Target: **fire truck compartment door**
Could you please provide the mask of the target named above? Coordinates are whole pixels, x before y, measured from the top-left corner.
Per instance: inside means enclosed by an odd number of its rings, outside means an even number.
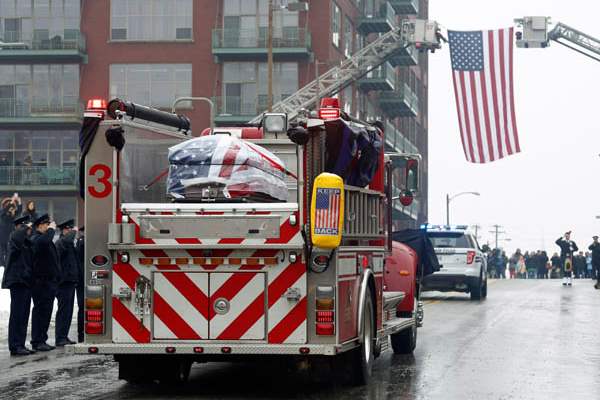
[[[148,215],[140,217],[140,233],[142,237],[156,239],[165,238],[186,238],[190,237],[203,238],[258,238],[262,239],[271,238],[279,238],[280,232],[280,215],[272,215],[208,216],[187,215],[179,216]]]
[[[153,312],[153,339],[200,340],[209,338],[209,307],[209,274],[200,272],[188,272],[171,271],[154,273]]]
[[[223,340],[265,340],[266,302],[265,298],[266,282],[266,274],[259,272],[234,272],[232,273],[210,273],[210,280],[209,316],[210,322],[210,339]]]

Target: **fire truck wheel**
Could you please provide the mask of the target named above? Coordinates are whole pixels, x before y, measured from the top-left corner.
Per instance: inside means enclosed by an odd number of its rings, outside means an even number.
[[[374,310],[370,287],[366,289],[363,325],[363,340],[359,347],[353,350],[353,355],[352,384],[357,385],[363,385],[367,384],[372,373],[372,368],[374,359],[375,329]]]
[[[188,360],[174,360],[165,362],[163,366],[161,367],[162,371],[161,375],[159,378],[160,383],[169,385],[186,383],[189,378],[192,362]]]
[[[154,364],[152,359],[144,360],[139,357],[135,359],[131,356],[121,355],[117,360],[119,365],[118,378],[124,380],[131,384],[144,384],[152,382],[154,378],[152,365],[153,366]]]
[[[411,354],[415,350],[417,341],[417,310],[418,302],[415,297],[414,302],[412,317],[414,321],[413,325],[409,328],[403,330],[394,334],[390,335],[392,347],[394,354]]]

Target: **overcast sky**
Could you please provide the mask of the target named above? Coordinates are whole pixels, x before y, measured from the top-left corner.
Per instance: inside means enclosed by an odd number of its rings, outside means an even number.
[[[600,63],[555,43],[549,49],[515,49],[515,94],[517,121],[522,152],[493,163],[482,165],[466,163],[462,149],[453,91],[449,47],[430,56],[429,97],[429,219],[431,223],[445,223],[445,195],[466,191],[479,191],[482,197],[462,196],[451,202],[451,224],[478,224],[483,226],[482,243],[489,241],[493,245],[492,224],[500,224],[507,233],[502,236],[513,240],[499,243],[511,251],[518,247],[522,249],[545,249],[554,253],[558,248],[553,242],[567,230],[573,230],[572,238],[581,248],[590,244],[592,235],[600,232],[600,221],[594,218],[600,214],[599,188],[600,180],[600,127],[598,122],[600,114]],[[492,1],[470,0],[430,0],[430,17],[443,25],[444,29],[461,30],[493,29],[513,26],[513,18],[534,15],[546,15],[600,39],[600,26],[597,19],[600,14],[600,4],[587,0],[512,0]]]

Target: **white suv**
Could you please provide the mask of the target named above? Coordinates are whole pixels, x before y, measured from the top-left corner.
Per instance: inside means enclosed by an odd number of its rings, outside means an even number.
[[[423,281],[423,290],[436,291],[457,291],[469,293],[472,300],[479,300],[487,297],[487,263],[485,255],[481,250],[473,234],[466,232],[466,226],[451,227],[443,226],[429,226],[427,230],[427,234],[433,245],[441,267],[439,271],[425,277]]]

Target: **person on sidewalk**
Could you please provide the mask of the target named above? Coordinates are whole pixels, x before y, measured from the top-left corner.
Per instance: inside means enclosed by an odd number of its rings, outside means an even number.
[[[572,285],[573,261],[573,256],[578,249],[578,248],[574,241],[570,240],[571,235],[571,231],[569,231],[564,234],[564,236],[557,239],[555,243],[560,247],[561,251],[561,265],[563,269],[563,280],[562,284],[570,286]]]
[[[41,351],[49,351],[56,348],[46,343],[48,336],[48,330],[52,314],[54,298],[56,296],[57,284],[60,274],[60,269],[57,251],[53,241],[55,224],[46,213],[34,222],[34,232],[32,236],[33,250],[33,276],[32,297],[33,301],[32,318],[32,334],[31,343],[34,350]]]
[[[74,220],[70,219],[57,226],[61,233],[56,245],[61,268],[56,296],[58,301],[58,308],[56,314],[55,345],[60,347],[69,344],[75,344],[75,342],[70,340],[68,336],[73,316],[73,312],[76,286],[78,281],[78,263],[75,245],[75,236],[77,231],[74,228]]]
[[[594,286],[596,289],[600,289],[600,243],[598,240],[599,236],[593,236],[593,243],[587,248],[591,251],[592,259],[592,264],[597,282]]]
[[[36,352],[27,348],[25,344],[30,313],[31,301],[32,263],[31,228],[27,224],[30,219],[28,215],[14,220],[15,230],[9,237],[7,263],[2,281],[2,289],[10,289],[11,298],[8,335],[8,343],[10,354],[14,356],[25,356]]]

